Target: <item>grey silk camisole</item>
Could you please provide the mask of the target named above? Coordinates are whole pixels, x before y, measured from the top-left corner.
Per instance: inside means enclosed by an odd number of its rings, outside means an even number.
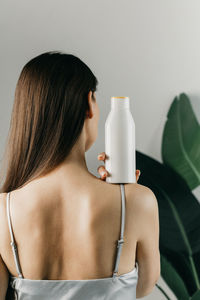
[[[9,284],[15,292],[15,299],[22,300],[28,300],[32,299],[41,300],[136,300],[136,289],[138,278],[138,263],[136,262],[134,269],[127,273],[118,276],[118,268],[122,247],[124,242],[123,238],[125,222],[125,197],[124,184],[120,184],[121,194],[121,229],[120,238],[117,242],[116,256],[115,261],[115,266],[111,277],[100,278],[96,279],[72,280],[36,280],[24,278],[22,272],[19,260],[18,252],[13,233],[10,214],[10,192],[8,193],[6,202],[8,222],[11,239],[11,245],[15,262],[18,277],[10,276]]]

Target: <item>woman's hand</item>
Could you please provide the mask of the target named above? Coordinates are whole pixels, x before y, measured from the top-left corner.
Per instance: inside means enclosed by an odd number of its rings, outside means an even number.
[[[100,179],[105,180],[106,180],[106,177],[109,176],[109,172],[106,170],[104,165],[100,165],[97,170],[100,176]],[[103,152],[98,155],[98,160],[100,160],[104,161],[105,164],[106,155],[105,152]],[[141,173],[140,170],[136,170],[136,182],[137,182]]]

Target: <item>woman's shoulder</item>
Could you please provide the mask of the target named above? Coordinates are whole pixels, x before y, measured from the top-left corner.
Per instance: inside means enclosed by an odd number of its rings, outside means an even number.
[[[141,195],[147,197],[155,197],[154,193],[153,192],[149,187],[136,183],[131,183],[129,184],[125,184],[127,189],[132,195],[136,195],[141,196]]]
[[[143,210],[147,209],[151,207],[155,207],[157,204],[157,200],[152,190],[146,186],[136,183],[124,183],[125,193],[125,197],[126,201],[127,209],[132,208],[135,210],[137,209],[139,210]],[[120,199],[121,197],[120,184],[114,184],[110,183],[100,180],[96,180],[95,183],[92,188],[93,191],[96,196],[96,200],[99,196],[100,198],[102,203],[105,202],[113,203],[113,205],[116,205],[116,199]],[[107,208],[108,204],[106,204]]]
[[[127,196],[128,200],[130,203],[130,208],[132,207],[135,211],[136,209],[138,214],[140,211],[143,215],[146,213],[148,214],[153,212],[154,213],[158,210],[158,206],[157,199],[154,193],[149,187],[136,183],[135,183],[127,186]]]

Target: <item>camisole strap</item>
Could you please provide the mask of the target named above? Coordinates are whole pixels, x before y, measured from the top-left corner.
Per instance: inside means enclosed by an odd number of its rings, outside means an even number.
[[[118,242],[117,247],[117,253],[116,258],[115,265],[113,273],[113,278],[115,278],[117,276],[119,263],[120,259],[120,255],[121,255],[122,248],[124,241],[123,237],[124,235],[125,217],[125,191],[124,184],[120,184],[121,194],[121,208],[122,206],[121,213],[121,228],[120,239],[116,242]]]
[[[19,261],[18,253],[17,248],[17,246],[14,240],[13,230],[12,227],[10,213],[10,192],[8,192],[7,195],[6,205],[7,207],[7,212],[8,224],[11,238],[11,242],[10,242],[12,249],[14,257],[16,268],[18,274],[18,278],[19,277],[23,278]]]

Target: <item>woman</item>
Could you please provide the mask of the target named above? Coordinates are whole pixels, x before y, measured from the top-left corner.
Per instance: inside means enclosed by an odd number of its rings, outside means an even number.
[[[86,164],[85,153],[96,140],[98,130],[99,110],[95,93],[98,81],[87,65],[74,55],[53,51],[39,55],[28,62],[23,68],[17,83],[8,139],[4,161],[8,164],[4,183],[1,189],[0,200],[0,300],[9,298],[11,287],[18,299],[116,299],[133,299],[142,297],[151,292],[160,275],[159,230],[157,201],[153,192],[148,188],[139,184],[110,184],[105,181],[105,177],[109,175],[102,164],[98,169],[100,179],[90,173]],[[103,151],[99,159],[105,162],[106,157]],[[137,170],[137,181],[139,175]]]

